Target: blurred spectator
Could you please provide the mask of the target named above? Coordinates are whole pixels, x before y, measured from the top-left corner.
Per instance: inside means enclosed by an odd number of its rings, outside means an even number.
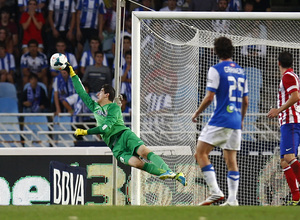
[[[218,32],[225,33],[229,30],[230,24],[230,20],[212,20],[212,26],[214,30]],[[227,9],[228,5],[228,1],[226,0],[219,0],[218,2],[218,6],[217,11],[220,12],[225,12]]]
[[[189,7],[190,11],[216,11],[217,9],[217,0],[190,0]]]
[[[38,42],[34,39],[33,39],[28,42],[28,48],[29,52],[26,53],[21,56],[21,69],[23,80],[23,85],[24,85],[29,81],[29,77],[32,73],[33,74],[37,75],[39,81],[42,82],[47,86],[48,84],[47,70],[48,66],[47,58],[45,54],[38,51]]]
[[[181,8],[179,7],[177,7],[177,0],[167,0],[167,6],[160,9],[160,11],[181,11]]]
[[[27,11],[28,4],[28,0],[18,0],[18,4],[19,10],[21,13],[25,11]],[[37,12],[38,12],[42,13],[42,9],[44,8],[46,4],[46,0],[37,0]]]
[[[152,1],[150,0],[141,0],[141,4],[144,6],[145,6],[145,7],[144,7],[140,6],[134,9],[134,11],[151,11],[148,9],[152,9],[151,5],[152,3]],[[147,8],[145,8],[146,6]]]
[[[242,4],[241,0],[228,0],[228,4],[227,11],[235,11],[235,12],[243,10],[242,9]]]
[[[10,13],[8,8],[6,7],[1,10],[1,17],[0,26],[1,28],[5,28],[7,30],[9,38],[11,38],[12,41],[13,51],[9,51],[8,49],[9,52],[14,54],[15,57],[18,57],[19,55],[18,42],[19,44],[18,35],[18,27],[16,23],[10,18]],[[7,43],[6,45],[8,45]]]
[[[122,31],[121,30],[120,36],[120,40],[124,39],[122,38],[126,36],[127,36],[131,38],[132,30],[132,20],[131,16],[127,16],[126,20],[125,18],[124,32]],[[115,57],[115,47],[116,39],[114,38],[112,46],[112,52]],[[131,43],[130,45],[130,50],[131,48]],[[124,48],[124,45],[123,46]]]
[[[111,3],[112,3],[110,7],[106,7],[106,13],[104,15],[104,30],[103,30],[106,35],[114,34],[115,33],[116,25],[116,0],[112,0]]]
[[[53,44],[48,45],[49,47],[50,54],[52,54],[55,49],[55,43],[58,38],[62,38],[67,42],[67,46],[68,46],[67,50],[71,52],[76,52],[74,51],[75,45],[75,41],[74,32],[76,20],[75,0],[61,1],[63,0],[51,0],[49,1],[48,12],[48,19],[50,27],[52,32],[48,37],[49,37],[48,41]]]
[[[121,93],[125,94],[127,98],[127,105],[131,107],[131,80],[132,76],[131,61],[131,52],[130,50],[125,53],[125,61],[126,61],[124,65],[123,64],[121,79]]]
[[[100,41],[104,40],[103,32],[104,20],[104,15],[106,12],[105,6],[103,0],[96,0],[92,1],[88,0],[78,0],[77,9],[76,7],[77,12],[76,19],[77,33],[76,31],[77,47],[77,54],[78,52],[77,58],[81,57],[83,50],[84,45],[87,40],[89,41],[91,36],[98,36]]]
[[[253,0],[247,0],[245,3],[244,8],[244,12],[253,12],[254,7],[254,3]]]
[[[29,78],[29,85],[22,94],[22,98],[23,112],[29,113],[33,113],[46,112],[49,107],[49,101],[46,92],[43,88],[43,87],[38,84],[38,78],[36,74],[31,74]]]
[[[7,52],[6,53],[6,48],[5,43],[1,42],[0,43],[0,70],[1,82],[7,82],[14,83],[14,75],[16,67],[15,64],[15,59],[13,55]]]
[[[8,10],[13,16],[14,19],[15,13],[14,6],[15,2],[11,0],[12,1],[6,0],[0,0],[0,11],[5,8],[8,9]]]
[[[7,29],[3,27],[0,27],[0,42],[4,43],[6,47],[6,51],[9,53],[13,53],[13,43],[12,39],[9,35]]]
[[[123,39],[123,48],[122,57],[121,54],[119,55],[121,56],[120,59],[121,67],[123,67],[126,62],[125,58],[125,54],[127,51],[131,51],[131,37],[127,36],[124,36]],[[113,68],[115,68],[115,61],[114,59]]]
[[[67,47],[66,42],[63,38],[58,38],[57,42],[56,43],[56,52],[59,53],[66,55],[67,58],[69,63],[71,64],[73,68],[76,73],[78,72],[78,66],[76,58],[74,54],[72,53],[66,52]],[[52,87],[53,79],[61,72],[56,70],[55,70],[51,68],[50,70],[51,74],[50,86],[51,85]]]
[[[58,76],[54,79],[53,86],[53,96],[54,100],[55,114],[57,115],[60,113],[69,111],[63,106],[63,100],[65,100],[65,98],[74,94],[75,92],[71,78],[68,71],[64,70],[62,70]]]
[[[86,69],[82,79],[83,82],[87,82],[89,84],[91,93],[95,93],[99,92],[103,84],[109,84],[111,85],[112,82],[111,77],[111,71],[109,67],[103,65],[103,56],[104,56],[103,52],[99,51],[96,51],[94,57],[95,55],[95,61],[94,65],[88,65]]]
[[[253,11],[256,12],[271,12],[270,0],[254,0],[254,6]]]
[[[84,74],[85,72],[85,67],[90,65],[94,65],[95,64],[94,55],[95,57],[95,52],[99,51],[100,43],[100,41],[98,37],[94,36],[92,36],[89,42],[90,50],[84,51],[80,60],[80,70],[81,74]],[[103,65],[106,66],[108,66],[108,62],[106,57],[104,53],[103,61]]]
[[[124,116],[123,115],[123,119],[124,121],[126,126],[131,127],[129,126],[131,125],[126,123],[131,123],[131,109],[129,105],[128,106],[127,98],[126,94],[121,94],[122,96],[121,104],[122,102],[121,109],[122,113],[125,113],[130,115]]]
[[[92,113],[89,109],[84,103],[77,93],[75,93],[70,96],[66,97],[62,102],[65,108],[67,109],[68,113],[72,114],[73,116],[73,122],[91,122],[96,120],[94,118],[90,116],[85,116],[79,117],[76,115],[83,113]],[[83,85],[85,89],[88,94],[90,93],[89,87],[89,84],[83,82]],[[95,101],[97,101],[97,97],[95,96],[96,95],[90,94],[91,98]]]
[[[37,40],[39,49],[40,52],[44,51],[43,50],[43,43],[42,34],[41,32],[42,28],[45,23],[44,17],[43,17],[42,13],[38,12],[36,12],[37,6],[37,1],[35,0],[29,0],[28,3],[28,11],[23,12],[21,16],[20,23],[22,25],[23,31],[22,48],[24,53],[28,52],[28,47],[27,49],[28,42],[32,39],[33,39]]]

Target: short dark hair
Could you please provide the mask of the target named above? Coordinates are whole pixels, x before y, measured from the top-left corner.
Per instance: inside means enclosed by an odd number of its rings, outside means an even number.
[[[123,37],[123,40],[127,40],[126,39],[130,41],[131,43],[131,37],[127,35]]]
[[[66,42],[63,38],[59,37],[56,41],[56,45],[58,43],[64,43],[66,46]]]
[[[122,100],[123,100],[127,101],[127,97],[125,93],[120,94],[122,95]]]
[[[280,63],[280,64],[283,68],[287,68],[292,67],[293,62],[293,58],[292,54],[286,51],[284,51],[280,53],[278,59],[278,60]]]
[[[115,90],[112,86],[108,84],[104,84],[101,88],[102,90],[102,88],[104,89],[104,93],[106,94],[109,93],[109,97],[108,99],[113,102],[115,98]]]
[[[128,56],[126,55],[131,55],[131,50],[127,50],[129,51],[126,51],[124,57]]]
[[[36,79],[38,82],[38,76],[36,74],[32,73],[30,73],[29,80],[34,79]]]
[[[28,47],[32,44],[36,44],[34,45],[38,46],[38,41],[34,39],[32,39],[28,41],[27,45]]]
[[[92,40],[98,41],[101,45],[101,41],[98,36],[94,35],[93,35],[89,38],[89,42],[90,44]]]
[[[220,59],[227,59],[232,57],[233,55],[233,46],[231,40],[225,37],[218,37],[220,38],[216,38],[214,42],[214,48],[215,52]]]
[[[102,51],[98,50],[94,53],[95,57],[97,54],[102,54],[103,58],[104,57],[104,53]]]

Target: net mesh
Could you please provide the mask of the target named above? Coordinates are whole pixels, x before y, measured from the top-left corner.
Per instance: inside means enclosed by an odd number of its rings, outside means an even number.
[[[140,19],[140,72],[141,82],[140,136],[147,146],[159,146],[160,154],[174,172],[184,172],[187,178],[188,186],[184,187],[175,181],[162,181],[144,172],[141,172],[141,205],[181,205],[185,204],[196,205],[208,196],[209,190],[204,180],[200,169],[194,159],[195,148],[199,132],[207,122],[213,110],[213,105],[209,106],[201,116],[198,123],[192,123],[191,118],[205,94],[206,77],[209,67],[219,62],[212,49],[214,39],[220,36],[225,36],[231,39],[235,47],[233,60],[243,67],[247,76],[249,89],[249,106],[242,135],[242,145],[241,150],[238,154],[238,163],[241,175],[238,195],[239,205],[281,205],[286,203],[290,198],[289,190],[279,164],[280,159],[278,150],[280,134],[277,119],[269,120],[266,115],[270,108],[277,106],[277,91],[280,80],[280,75],[277,64],[277,58],[279,53],[285,49],[294,55],[294,72],[299,73],[299,32],[300,20],[206,20],[196,19],[190,20],[168,19]],[[220,149],[216,147],[209,157],[215,168],[218,182],[221,189],[227,196],[227,183],[226,179],[227,171]],[[185,149],[180,152],[176,149]]]

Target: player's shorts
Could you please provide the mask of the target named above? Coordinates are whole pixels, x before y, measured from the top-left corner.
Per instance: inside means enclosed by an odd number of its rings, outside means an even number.
[[[240,150],[241,140],[241,129],[233,129],[221,127],[213,126],[207,124],[202,131],[198,139],[199,140],[205,142],[214,146],[218,146],[222,149],[232,150],[236,150],[238,151]]]
[[[298,154],[298,148],[300,141],[300,124],[298,123],[288,123],[290,124],[285,124],[280,127],[281,132],[280,145],[280,150],[281,157],[282,159],[285,154],[295,154],[296,158]]]
[[[144,145],[144,143],[140,138],[136,136],[136,134],[129,129],[123,132],[114,145],[112,150],[113,154],[117,160],[127,165],[129,160],[132,156],[138,156],[136,152],[138,148],[142,145]]]

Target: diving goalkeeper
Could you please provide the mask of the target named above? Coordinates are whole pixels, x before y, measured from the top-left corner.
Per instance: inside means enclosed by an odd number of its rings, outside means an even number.
[[[187,185],[186,179],[182,173],[175,174],[168,166],[161,157],[153,153],[145,146],[143,141],[133,132],[127,127],[124,124],[121,108],[117,104],[113,102],[115,97],[115,91],[113,87],[107,84],[103,85],[101,89],[96,95],[98,99],[96,103],[86,92],[79,78],[74,71],[71,65],[68,65],[72,81],[76,91],[86,105],[94,114],[98,126],[87,130],[80,129],[76,129],[75,134],[77,136],[99,134],[110,149],[111,149],[114,156],[117,160],[127,165],[140,169],[157,176],[161,179],[175,179],[185,186]],[[139,156],[152,162],[150,163],[144,162]]]

